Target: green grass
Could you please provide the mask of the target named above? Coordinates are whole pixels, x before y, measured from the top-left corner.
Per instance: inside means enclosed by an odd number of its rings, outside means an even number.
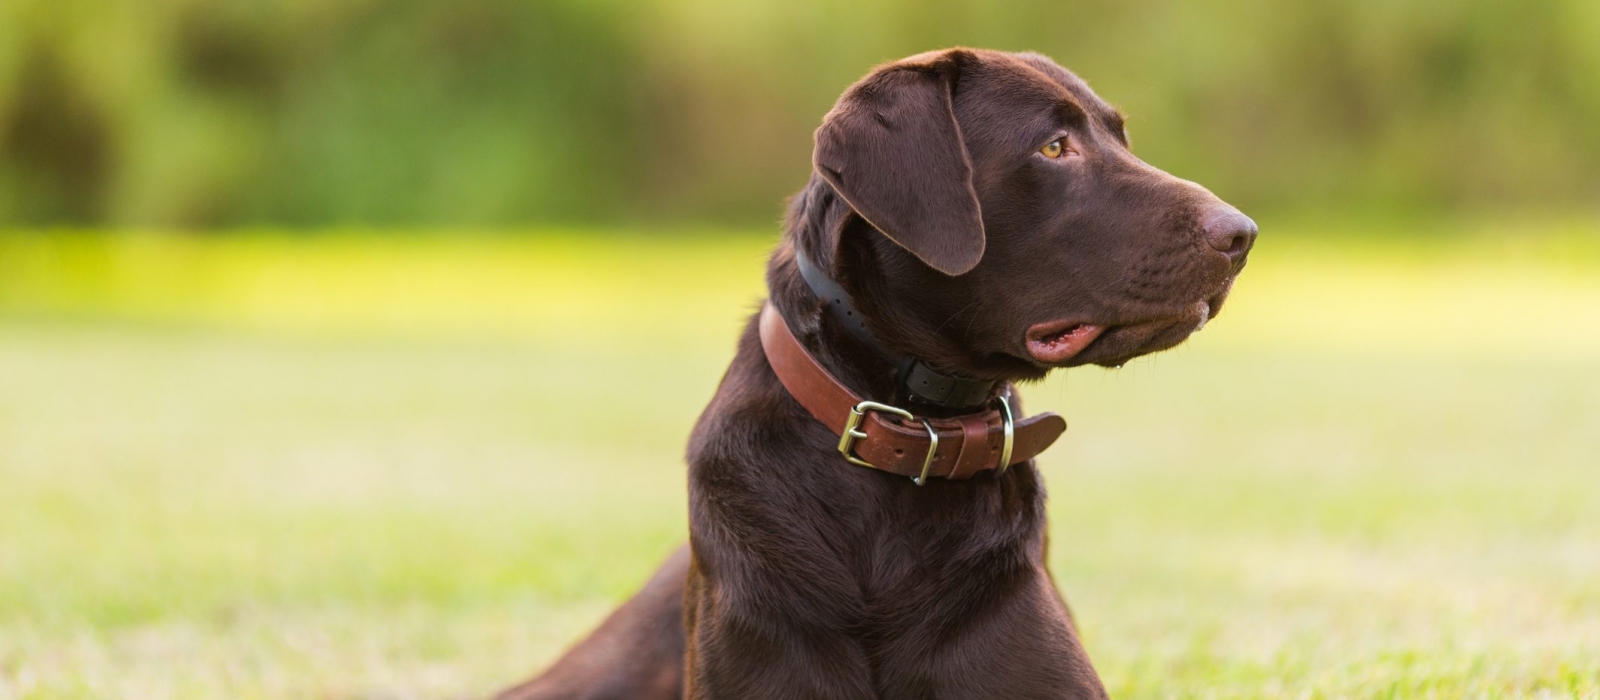
[[[535,671],[634,589],[685,534],[683,444],[693,419],[716,386],[740,320],[760,296],[764,237],[682,237],[573,233],[537,238],[340,233],[314,238],[260,234],[223,238],[0,235],[0,698],[434,698],[478,695]],[[1313,228],[1266,238],[1220,320],[1181,349],[1113,371],[1075,370],[1024,390],[1031,410],[1060,410],[1073,428],[1041,461],[1052,492],[1052,563],[1099,670],[1116,697],[1600,697],[1600,231],[1556,226],[1388,242],[1381,233],[1320,239]],[[623,440],[595,429],[600,418],[636,426]]]

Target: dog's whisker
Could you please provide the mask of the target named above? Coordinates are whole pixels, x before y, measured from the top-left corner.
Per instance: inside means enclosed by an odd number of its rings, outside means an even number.
[[[981,299],[976,299],[955,312],[936,328],[936,332],[940,331],[953,320],[966,311],[981,302]],[[977,317],[975,313],[973,317]]]

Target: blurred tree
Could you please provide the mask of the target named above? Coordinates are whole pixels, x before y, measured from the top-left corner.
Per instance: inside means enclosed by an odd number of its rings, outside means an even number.
[[[875,63],[935,47],[962,44],[1045,52],[1091,79],[1104,96],[1126,108],[1140,155],[1252,208],[1424,211],[1459,208],[1570,209],[1600,202],[1600,6],[1591,0],[1341,0],[1296,4],[1243,0],[1196,4],[1165,0],[971,3],[946,0],[793,3],[774,0],[461,0],[449,4],[410,0],[10,0],[0,5],[0,223],[213,227],[247,225],[509,225],[570,222],[773,221],[780,199],[805,181],[811,131],[841,89]]]
[[[25,221],[95,221],[103,216],[111,169],[109,126],[95,106],[65,74],[60,61],[53,50],[36,44],[25,53],[16,80],[16,95],[0,133],[0,152],[12,163],[17,176],[9,183],[16,217]]]

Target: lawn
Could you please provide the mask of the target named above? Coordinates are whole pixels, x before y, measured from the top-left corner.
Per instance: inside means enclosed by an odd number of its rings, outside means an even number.
[[[685,534],[683,447],[691,423],[716,386],[741,320],[759,300],[767,234],[556,231],[535,236],[338,231],[316,236],[256,232],[224,237],[16,233],[0,235],[0,698],[449,698],[478,696],[534,672],[632,591]],[[1222,316],[1183,348],[1115,370],[1076,369],[1023,389],[1030,409],[1063,412],[1073,427],[1040,461],[1051,489],[1052,562],[1098,668],[1116,698],[1600,697],[1600,227],[1552,224],[1434,226],[1425,232],[1267,223],[1265,237]],[[597,429],[601,420],[636,426],[624,439]]]

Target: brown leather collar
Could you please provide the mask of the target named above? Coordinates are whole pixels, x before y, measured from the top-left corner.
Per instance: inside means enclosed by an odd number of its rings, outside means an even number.
[[[760,313],[759,332],[765,355],[782,384],[807,411],[841,438],[839,450],[849,462],[913,478],[920,484],[929,476],[951,479],[967,479],[982,471],[1005,468],[1030,459],[1050,446],[1067,428],[1063,418],[1048,412],[1012,422],[1013,396],[1009,390],[986,411],[947,418],[917,418],[902,409],[866,401],[839,382],[799,343],[778,311],[768,302]],[[1010,441],[1009,459],[1002,458]]]

